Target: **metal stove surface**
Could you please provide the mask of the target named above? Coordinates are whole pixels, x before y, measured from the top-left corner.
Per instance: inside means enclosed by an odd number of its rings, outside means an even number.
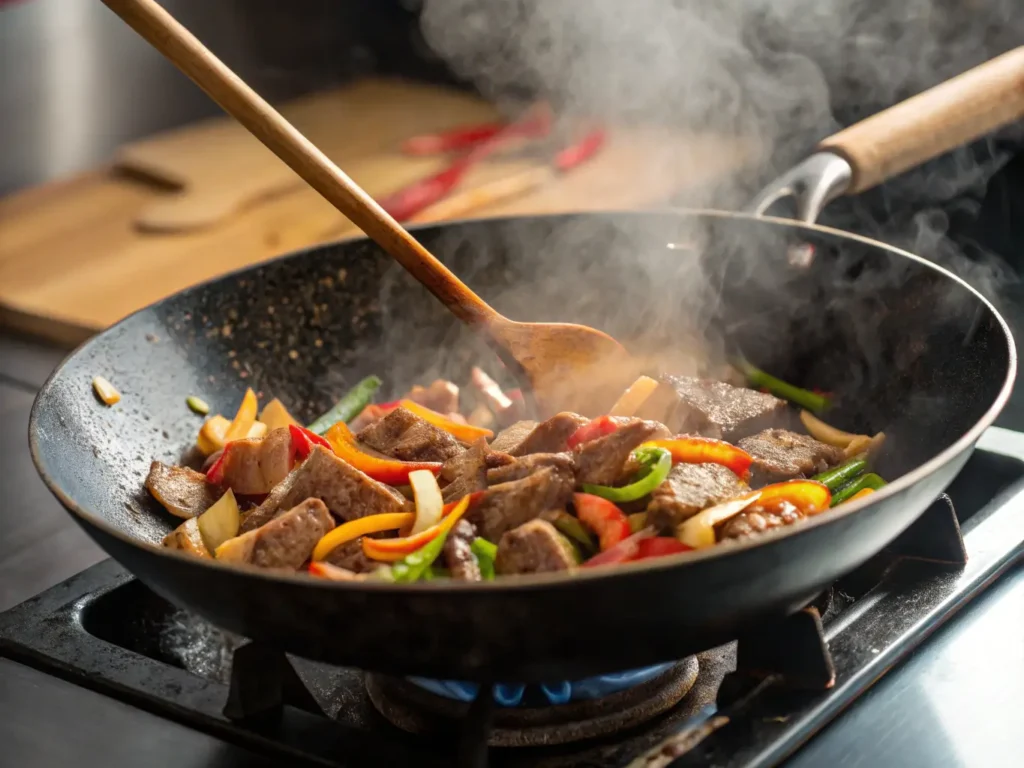
[[[766,766],[788,761],[801,766],[837,762],[855,765],[924,764],[901,753],[894,762],[875,755],[871,762],[860,761],[879,741],[870,735],[851,737],[844,723],[858,719],[864,729],[880,727],[870,701],[882,694],[871,686],[923,643],[925,639],[1020,560],[1024,546],[1024,434],[992,428],[949,491],[959,519],[968,561],[956,565],[958,544],[933,534],[951,520],[950,507],[939,502],[894,549],[840,582],[821,603],[831,666],[817,666],[814,652],[799,655],[751,657],[752,641],[739,639],[740,671],[727,676],[737,657],[733,645],[700,655],[700,674],[691,692],[674,709],[646,724],[606,738],[555,747],[489,750],[487,764],[503,766],[641,766],[680,765]],[[272,704],[256,718],[227,717],[239,691],[230,691],[233,651],[244,644],[173,608],[109,560],[0,616],[0,657],[0,696],[4,681],[45,673],[45,687],[58,678],[103,695],[95,700],[145,709],[165,720],[169,734],[185,725],[247,750],[254,762],[348,766],[450,765],[458,759],[459,730],[418,737],[395,728],[377,713],[368,697],[361,672],[289,659],[304,696],[289,697],[279,710]],[[1024,669],[1024,645],[1017,634],[1015,644],[993,639],[994,652],[1021,655],[1013,669]],[[949,765],[1002,764],[990,754],[978,764],[948,749]],[[463,750],[461,762],[481,764],[479,749],[472,758]],[[766,627],[763,634],[786,639],[786,631]],[[852,703],[855,707],[826,729],[830,721]],[[717,698],[717,717],[708,721]],[[919,654],[909,665],[926,663]],[[925,696],[932,686],[918,683]],[[890,714],[889,727],[901,721]],[[795,642],[809,639],[798,631]],[[979,705],[974,723],[986,708]]]

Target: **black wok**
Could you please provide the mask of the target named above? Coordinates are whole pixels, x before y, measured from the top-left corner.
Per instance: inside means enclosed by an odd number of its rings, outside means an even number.
[[[795,382],[834,391],[842,405],[832,419],[848,430],[888,433],[879,471],[895,481],[874,496],[755,540],[674,558],[564,576],[535,576],[478,584],[336,583],[235,569],[160,549],[159,539],[177,523],[142,490],[150,460],[181,460],[201,423],[184,405],[185,397],[195,393],[223,411],[234,408],[246,386],[282,399],[300,417],[310,419],[360,377],[377,372],[396,394],[439,373],[464,381],[469,364],[491,358],[425,291],[366,239],[312,248],[194,287],[138,312],[83,345],[53,374],[36,399],[29,428],[32,452],[41,477],[89,535],[156,592],[226,629],[306,657],[375,670],[456,679],[536,681],[572,678],[676,658],[727,640],[758,619],[799,608],[824,587],[886,546],[924,511],[960,470],[978,438],[1008,400],[1016,369],[1016,352],[1006,324],[989,303],[959,279],[921,258],[870,241],[824,228],[722,213],[683,212],[500,219],[422,228],[416,236],[500,311],[518,319],[577,321],[606,330],[641,351],[682,344],[682,328],[745,351],[753,362]],[[119,405],[106,409],[91,395],[90,380],[102,373],[124,393]],[[818,251],[810,267],[791,266],[786,248],[806,242]],[[689,290],[698,275],[716,290]]]

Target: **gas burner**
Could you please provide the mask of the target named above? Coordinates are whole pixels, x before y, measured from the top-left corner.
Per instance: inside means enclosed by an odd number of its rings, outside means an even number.
[[[547,697],[538,691],[528,691],[520,706],[498,706],[491,719],[487,744],[500,747],[549,746],[608,736],[639,725],[671,709],[687,695],[697,680],[699,665],[695,656],[676,663],[661,666],[646,680],[606,695],[555,705],[539,700]],[[451,733],[457,723],[468,719],[472,704],[430,691],[414,681],[367,673],[366,686],[373,705],[389,722],[406,731],[418,734]]]

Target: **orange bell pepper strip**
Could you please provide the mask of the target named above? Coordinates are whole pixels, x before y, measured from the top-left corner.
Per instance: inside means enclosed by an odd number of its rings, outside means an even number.
[[[258,409],[258,399],[250,387],[245,393],[241,405],[226,432],[224,440],[225,444],[232,441],[246,438],[257,417]]]
[[[439,523],[418,534],[399,538],[387,539],[378,539],[362,538],[362,548],[365,555],[372,559],[383,562],[396,562],[403,559],[440,536],[448,533],[468,510],[475,494],[471,494],[462,498],[451,512]]]
[[[467,424],[462,424],[452,421],[445,416],[408,399],[404,399],[399,402],[399,405],[419,417],[448,433],[462,442],[471,443],[482,437],[489,439],[494,435],[492,430]]]
[[[664,448],[672,454],[673,464],[682,463],[715,463],[726,467],[742,478],[748,478],[752,457],[744,450],[725,441],[705,437],[692,436],[650,441],[643,445]]]
[[[863,498],[870,495],[875,492],[873,488],[867,487],[862,489],[852,496],[848,501],[854,501],[858,499]]]
[[[780,502],[788,502],[798,509],[801,513],[808,516],[816,514],[828,509],[831,502],[831,493],[826,485],[816,481],[798,479],[772,484],[760,489],[760,495],[755,504],[760,507],[767,507]]]
[[[367,534],[399,529],[414,522],[415,513],[384,513],[366,516],[349,521],[332,529],[318,541],[313,551],[311,560],[316,561],[322,560],[332,551],[339,546]]]
[[[337,456],[353,467],[374,479],[392,486],[408,485],[408,473],[417,470],[428,470],[437,475],[443,465],[439,462],[405,462],[373,456],[360,450],[350,429],[342,422],[338,422],[327,431],[324,436]]]

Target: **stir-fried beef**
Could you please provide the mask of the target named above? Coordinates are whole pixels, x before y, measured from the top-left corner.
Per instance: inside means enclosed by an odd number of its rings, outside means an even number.
[[[840,449],[818,441],[812,437],[780,429],[769,429],[740,441],[738,445],[753,457],[753,476],[755,484],[775,482],[819,473],[839,464],[844,460],[844,453]]]
[[[345,521],[373,514],[401,511],[407,502],[398,491],[374,480],[340,459],[327,449],[317,445],[308,458],[277,485],[260,506],[248,514],[242,522],[242,532],[250,531],[272,520],[279,511],[289,509],[307,498],[319,498],[334,515]]]
[[[323,560],[328,563],[358,574],[370,573],[377,569],[381,564],[365,555],[362,548],[362,537],[341,545],[332,550]]]
[[[546,510],[565,506],[571,498],[574,486],[574,479],[572,473],[553,467],[547,467],[538,470],[529,476],[520,480],[493,485],[485,491],[467,515],[467,519],[475,524],[480,536],[492,542],[498,541],[504,533],[537,517]]]
[[[385,417],[363,428],[357,435],[358,440],[390,457],[404,461],[432,461],[443,462],[460,453],[463,449],[454,437],[417,416],[406,409],[400,407],[393,410]]]
[[[538,422],[531,420],[522,420],[512,424],[497,434],[491,444],[493,450],[509,453],[518,447],[537,426]]]
[[[466,520],[460,520],[448,535],[444,544],[443,553],[445,561],[453,579],[472,581],[480,581],[482,577],[478,563],[470,547],[476,536],[476,528]]]
[[[547,467],[552,467],[568,473],[574,472],[574,464],[572,455],[568,453],[534,453],[519,458],[508,464],[488,470],[486,474],[486,482],[491,485],[519,480],[529,476],[539,469]]]
[[[334,527],[334,521],[326,505],[318,499],[306,500],[259,528],[224,542],[217,550],[217,559],[232,562],[245,563],[266,568],[299,568],[309,557],[318,540]]]
[[[287,428],[280,428],[271,432],[263,438],[236,440],[225,450],[222,464],[223,474],[223,485],[232,489],[236,494],[249,495],[265,495],[291,472],[293,458],[291,434]]]
[[[667,479],[653,492],[647,509],[648,523],[665,533],[672,533],[677,525],[705,508],[738,496],[747,491],[748,487],[728,468],[713,463],[697,464],[680,463],[673,467]]]
[[[540,423],[515,447],[506,451],[513,456],[522,456],[534,453],[558,453],[568,450],[568,439],[582,426],[588,423],[588,419],[578,414],[570,412],[561,412]]]
[[[795,507],[786,501],[768,508],[754,506],[745,510],[729,520],[723,525],[719,533],[719,539],[737,539],[792,524],[803,518],[803,514]]]
[[[664,416],[665,422],[675,433],[690,433],[733,441],[775,425],[783,418],[787,407],[784,401],[771,395],[750,389],[737,387],[718,381],[685,377],[666,376],[665,381],[674,392],[674,404],[670,405],[670,411]]]
[[[577,446],[574,451],[577,482],[603,485],[613,485],[623,478],[625,465],[632,452],[645,441],[667,437],[671,434],[665,426],[655,421],[646,421],[638,419],[630,419],[621,424],[615,432]]]
[[[458,386],[447,380],[437,379],[429,387],[415,386],[407,393],[407,398],[425,407],[442,414],[459,414],[459,397],[460,391]]]
[[[155,499],[173,515],[183,518],[191,518],[203,513],[218,500],[222,493],[220,488],[208,482],[205,475],[188,468],[168,465],[153,461],[145,485]]]
[[[505,575],[570,570],[577,564],[577,554],[572,544],[556,530],[550,522],[542,519],[533,519],[506,533],[501,537],[498,545],[495,566],[496,573]]]
[[[515,460],[506,454],[491,449],[484,438],[480,438],[465,451],[448,460],[441,469],[440,479],[447,482],[442,492],[444,502],[455,501],[472,492],[485,489],[487,485],[487,475],[489,468],[503,466]]]

